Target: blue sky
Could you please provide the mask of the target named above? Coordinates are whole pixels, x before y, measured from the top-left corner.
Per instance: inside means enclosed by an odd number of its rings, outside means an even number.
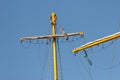
[[[87,50],[88,52],[89,57],[93,63],[93,65],[89,66],[81,53],[83,52],[81,52],[76,56],[75,57],[71,51],[71,50],[83,44],[96,39],[109,35],[118,31],[120,31],[120,1],[118,0],[62,0],[52,0],[48,1],[44,0],[0,0],[0,56],[0,80],[43,80],[51,80],[53,79],[52,70],[52,56],[51,51],[52,53],[50,43],[49,45],[37,44],[32,44],[26,43],[20,44],[19,37],[33,36],[50,34],[51,27],[50,20],[50,16],[53,11],[57,14],[58,20],[57,29],[60,30],[60,26],[64,28],[66,32],[78,32],[83,31],[85,34],[85,38],[74,42],[66,43],[60,43],[60,47],[63,78],[65,80],[102,80],[119,80],[120,78],[119,73],[120,75],[120,64],[119,66],[120,61],[119,56],[120,58],[120,52],[119,47],[120,49],[119,39],[113,41],[114,44],[108,47],[103,49],[103,47],[111,44],[113,42],[110,42],[94,47],[91,49]],[[48,56],[46,59],[46,55]],[[45,41],[42,42],[46,42],[46,39]]]

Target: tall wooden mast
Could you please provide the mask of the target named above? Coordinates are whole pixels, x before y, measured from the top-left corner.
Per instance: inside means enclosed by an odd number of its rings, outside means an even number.
[[[61,37],[65,37],[65,38],[67,41],[69,37],[72,36],[77,36],[78,35],[82,36],[85,34],[83,32],[69,33],[65,33],[63,29],[60,30],[62,30],[62,34],[57,34],[56,31],[56,26],[57,22],[56,24],[57,20],[57,17],[55,13],[52,13],[50,17],[51,21],[51,28],[52,32],[51,33],[53,34],[49,35],[41,36],[36,36],[28,37],[20,38],[20,40],[21,42],[25,40],[30,40],[43,39],[52,39],[52,43],[53,55],[53,64],[54,76],[54,80],[58,80],[58,73],[57,60],[57,52],[56,45],[57,47],[56,39]]]

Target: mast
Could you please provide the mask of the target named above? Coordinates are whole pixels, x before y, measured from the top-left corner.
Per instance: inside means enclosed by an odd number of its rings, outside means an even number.
[[[54,80],[58,80],[58,75],[57,62],[57,52],[56,47],[57,43],[56,42],[56,38],[53,38],[52,44],[53,52],[53,65],[54,69],[53,67],[54,71]],[[55,13],[52,13],[50,18],[51,20],[51,27],[53,37],[55,34],[56,36],[56,21],[57,17]]]
[[[57,52],[56,45],[57,47],[56,39],[61,37],[65,37],[66,40],[68,40],[70,36],[75,36],[80,35],[78,36],[82,36],[85,34],[82,32],[70,33],[66,33],[63,28],[61,30],[62,34],[57,34],[56,30],[56,26],[57,22],[56,24],[57,17],[55,13],[52,13],[50,17],[51,21],[51,35],[37,36],[26,37],[20,38],[20,40],[21,42],[26,40],[30,40],[43,39],[52,39],[52,47],[53,51],[52,49],[53,53],[53,68],[54,72],[53,70],[54,74],[54,80],[58,80],[58,72],[57,59]]]

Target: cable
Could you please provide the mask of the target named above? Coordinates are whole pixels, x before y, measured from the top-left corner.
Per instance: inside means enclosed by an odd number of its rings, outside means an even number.
[[[110,68],[108,80],[111,80],[112,78],[111,73],[112,75],[112,69],[114,68]],[[111,67],[113,65],[115,57],[115,54],[113,54],[112,56]]]
[[[63,80],[63,74],[62,67],[61,58],[60,51],[59,40],[57,38],[57,42],[58,46],[57,45],[58,51],[58,55],[60,67],[60,71],[61,75],[60,76],[60,80]]]
[[[120,29],[120,16],[119,18],[117,28],[116,32],[117,30],[119,33]]]
[[[50,47],[51,43],[51,39],[44,39],[42,40],[38,40],[42,42],[38,42],[34,44],[38,44],[45,45],[46,49],[45,49],[44,53],[41,53],[45,55],[41,57],[45,60],[43,60],[42,70],[41,74],[42,76],[40,80],[49,80],[47,79],[51,80],[49,79],[53,80],[51,79],[53,74],[50,73],[49,75],[49,73],[50,69],[52,72],[52,68],[50,68],[52,62],[51,61],[52,56],[50,48],[52,47]],[[48,35],[52,34],[51,33],[50,29],[49,28]],[[44,42],[43,43],[43,41],[44,41]]]
[[[95,64],[94,62],[95,67],[100,69],[103,70],[109,70],[117,67],[120,66],[120,61],[119,63],[115,65],[111,65],[110,67],[102,67],[95,65]],[[116,41],[112,42],[112,44],[105,46],[104,49],[109,47],[114,45],[113,44],[115,45],[118,44],[118,41],[114,40]],[[99,50],[92,52],[94,53],[95,52],[96,53],[102,51],[102,49],[99,49]],[[114,53],[113,57],[115,55]],[[113,59],[112,58],[112,60],[113,60]]]
[[[30,45],[31,41],[29,39],[29,42],[27,46],[26,46],[23,44],[23,40],[21,43],[22,47],[25,48],[30,48]],[[26,44],[27,42],[24,41]]]
[[[113,55],[112,55],[111,67],[109,68],[110,70],[109,71],[108,80],[112,80],[112,74],[113,68],[120,66],[120,62],[116,65],[112,66],[114,64],[116,52],[114,50],[116,49],[114,48],[113,47],[113,52],[114,52]],[[115,31],[119,32],[120,30],[120,18],[119,20],[119,24],[118,22],[117,30]],[[115,43],[115,45],[116,45],[116,44]]]
[[[83,66],[88,74],[90,78],[90,80],[93,80],[93,78],[90,71],[89,71],[81,59],[82,58],[79,58]]]
[[[47,69],[46,77],[47,75],[46,80],[49,80],[47,79],[52,80],[54,79],[52,79],[53,77],[53,54],[51,53],[52,51],[51,52],[51,47],[49,47],[48,54],[49,52],[48,57],[47,64],[48,62]],[[48,79],[47,78],[48,76]]]
[[[63,27],[61,27],[62,25],[60,23],[59,18],[57,18],[58,27],[61,28]]]
[[[42,74],[41,72],[42,75],[41,80],[44,80],[44,76],[43,78],[45,70],[47,64],[48,58],[48,51],[47,53],[48,49],[47,47],[49,46],[47,44],[46,49],[44,54],[45,54],[44,62],[42,68]]]

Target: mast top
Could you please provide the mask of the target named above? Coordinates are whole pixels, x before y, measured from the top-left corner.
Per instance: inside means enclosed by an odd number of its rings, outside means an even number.
[[[55,13],[53,12],[50,17],[51,21],[52,26],[53,25],[57,25],[56,24],[57,17]]]

